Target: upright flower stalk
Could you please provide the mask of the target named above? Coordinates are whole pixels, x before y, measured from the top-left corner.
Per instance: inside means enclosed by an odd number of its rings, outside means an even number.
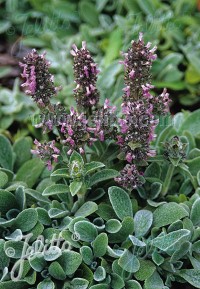
[[[94,61],[89,51],[86,47],[86,42],[82,41],[82,48],[78,49],[75,44],[72,47],[71,54],[73,55],[74,59],[74,75],[75,79],[76,87],[74,90],[74,94],[77,105],[86,109],[89,107],[93,107],[97,105],[99,101],[99,93],[96,87],[97,75],[99,72],[98,68],[97,70],[97,65]]]
[[[151,94],[150,90],[154,88],[151,82],[151,77],[150,70],[153,62],[158,56],[155,54],[156,46],[152,48],[150,42],[145,45],[142,33],[140,33],[138,41],[132,41],[127,53],[123,53],[124,59],[121,63],[124,64],[125,74],[124,81],[125,85],[123,98],[122,109],[123,117],[119,121],[120,129],[120,133],[117,138],[122,151],[124,153],[126,161],[131,164],[140,164],[140,161],[146,161],[148,157],[152,157],[156,154],[155,150],[152,150],[150,144],[156,138],[155,129],[158,123],[158,119],[156,119],[156,115],[168,113],[169,95],[165,89],[160,96],[155,97]],[[121,171],[121,175],[115,180],[124,186],[129,186],[130,182],[130,176],[131,172],[135,175],[131,178],[132,186],[136,187],[140,185],[139,178],[138,179],[139,173],[135,165],[131,167],[126,167]]]
[[[46,60],[45,55],[47,53],[40,54],[34,49],[23,59],[25,63],[20,63],[20,65],[23,69],[22,78],[26,79],[22,86],[26,88],[25,93],[32,96],[33,100],[39,105],[37,106],[43,107],[48,106],[52,97],[56,95],[58,90],[60,90],[60,87],[55,87],[53,79],[54,79],[53,75],[49,71],[50,62]]]

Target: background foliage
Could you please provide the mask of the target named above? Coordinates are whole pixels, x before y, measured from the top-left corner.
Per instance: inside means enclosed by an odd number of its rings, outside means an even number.
[[[27,119],[28,110],[33,109],[33,105],[28,101],[22,105],[20,91],[18,94],[5,90],[5,86],[13,90],[13,79],[21,73],[17,67],[18,60],[26,54],[28,49],[33,47],[47,51],[48,58],[52,61],[52,68],[56,76],[56,82],[62,84],[63,89],[57,98],[68,107],[73,104],[72,92],[73,82],[72,59],[68,52],[74,42],[79,46],[83,39],[87,41],[88,47],[95,56],[96,60],[100,65],[101,72],[98,85],[102,95],[102,100],[108,96],[114,104],[120,105],[121,90],[123,86],[123,68],[118,62],[121,50],[126,50],[131,40],[137,37],[139,31],[144,32],[145,40],[150,40],[158,45],[158,58],[153,67],[153,75],[154,83],[159,90],[164,87],[168,88],[173,101],[172,112],[177,112],[182,108],[196,109],[199,104],[199,86],[200,74],[199,51],[200,39],[199,30],[200,18],[196,0],[189,1],[185,0],[167,1],[156,0],[134,1],[111,1],[107,0],[99,1],[92,0],[68,1],[61,0],[55,1],[23,0],[0,0],[1,9],[0,13],[1,17],[0,30],[2,40],[0,55],[2,62],[0,69],[0,79],[2,83],[1,94],[1,129],[6,129],[16,121]]]

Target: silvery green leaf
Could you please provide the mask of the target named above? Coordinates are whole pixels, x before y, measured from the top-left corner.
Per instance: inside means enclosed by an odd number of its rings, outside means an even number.
[[[85,279],[81,278],[73,278],[73,280],[71,282],[72,287],[73,285],[73,289],[87,289],[89,284],[89,281]]]
[[[97,204],[91,201],[87,201],[89,202],[84,203],[77,211],[75,214],[75,216],[80,216],[85,217],[91,215],[93,213],[98,210],[98,208]]]
[[[22,231],[20,229],[16,229],[13,233],[7,236],[5,236],[5,239],[10,240],[17,241],[21,241],[23,236]]]
[[[111,284],[112,288],[120,289],[124,288],[125,283],[124,282],[123,278],[117,274],[116,273],[112,273],[111,276]]]
[[[36,224],[38,220],[38,215],[36,209],[30,208],[24,210],[18,214],[15,220],[15,222],[13,226],[14,229],[17,228],[21,229],[22,232],[27,232],[31,230]]]
[[[122,225],[120,221],[116,219],[111,219],[107,221],[105,227],[106,231],[109,233],[116,233],[121,229]]]
[[[79,192],[83,184],[83,182],[78,181],[75,181],[71,182],[69,187],[70,189],[71,195],[74,196]]]
[[[82,261],[82,258],[80,254],[74,251],[64,251],[63,253],[62,251],[62,256],[57,260],[63,269],[67,276],[68,275],[74,274],[80,265]]]
[[[75,223],[74,227],[75,233],[77,233],[80,237],[81,240],[86,242],[90,242],[94,240],[97,236],[98,233],[96,228],[93,224],[88,221],[80,221],[76,223]]]
[[[140,281],[144,281],[150,277],[155,271],[156,269],[156,265],[155,267],[154,263],[149,260],[146,260],[140,259],[140,267],[139,269],[134,275],[135,278]]]
[[[93,242],[93,251],[95,256],[97,257],[101,257],[105,255],[107,250],[108,242],[108,237],[106,233],[100,233],[95,239]]]
[[[140,267],[140,263],[136,256],[129,251],[130,250],[125,250],[123,254],[120,258],[119,261],[119,265],[126,271],[132,273],[134,273],[138,271]]]
[[[162,289],[160,288],[164,289],[165,288],[164,285],[163,281],[158,273],[155,271],[149,278],[145,280],[144,287],[144,289]]]
[[[114,186],[108,189],[109,198],[113,208],[117,216],[122,220],[126,217],[128,216],[132,217],[133,215],[132,204],[129,195],[122,189],[118,187]]]
[[[153,245],[161,250],[166,251],[176,245],[176,246],[180,247],[179,246],[190,239],[190,231],[185,229],[181,229],[181,230],[170,232],[170,233],[163,236],[159,236],[152,240],[152,243]]]
[[[11,145],[9,141],[4,135],[0,135],[0,166],[6,169],[11,170],[12,170],[13,166],[13,150]]]
[[[39,158],[36,158],[29,160],[23,164],[17,172],[15,181],[21,181],[27,183],[28,187],[31,188],[34,186],[38,179],[44,169],[44,164]]]
[[[65,193],[67,193],[69,190],[68,186],[63,184],[54,184],[50,186],[45,189],[42,194],[44,196],[49,196]]]
[[[80,248],[80,252],[82,256],[83,260],[85,264],[90,265],[92,262],[94,257],[93,254],[92,249],[88,246],[83,246]]]
[[[95,174],[91,176],[90,181],[90,186],[92,186],[98,183],[106,180],[113,179],[119,175],[119,172],[115,170],[111,169],[104,169],[100,171],[95,173]]]
[[[104,164],[100,162],[93,161],[89,163],[86,163],[85,166],[85,173],[86,175],[91,173],[100,168],[106,167],[105,166]]]
[[[165,261],[164,257],[161,255],[155,250],[152,255],[152,259],[155,264],[159,266]]]
[[[56,182],[62,178],[70,178],[68,169],[66,168],[60,168],[62,169],[58,169],[54,171],[51,175],[51,180],[54,182]]]
[[[9,258],[6,253],[4,249],[5,240],[1,239],[0,240],[0,253],[1,259],[0,266],[0,270],[2,270],[6,267],[8,267],[10,259]]]
[[[156,227],[160,227],[165,226],[183,218],[188,216],[188,212],[181,206],[178,204],[174,202],[169,202],[171,203],[167,203],[160,206],[154,211],[153,216],[153,225]]]
[[[200,288],[200,269],[182,269],[184,270],[180,270],[178,274],[189,283],[195,287],[196,288]]]
[[[126,282],[126,289],[142,289],[141,285],[140,284],[140,283],[135,280],[130,280]]]
[[[48,269],[50,275],[54,278],[58,280],[65,280],[66,276],[66,275],[63,269],[60,264],[56,261],[55,261],[51,263]]]
[[[8,177],[6,173],[2,171],[0,171],[0,187],[4,187],[8,182]]]
[[[30,257],[28,258],[30,266],[37,272],[41,272],[45,267],[47,264],[45,260],[44,259],[43,253],[37,252],[35,252],[32,256],[28,256]]]
[[[106,273],[105,269],[101,266],[97,267],[96,271],[94,273],[94,280],[98,282],[99,282],[103,281],[106,277]]]
[[[44,259],[47,261],[53,261],[60,257],[62,254],[62,252],[60,248],[56,246],[51,246],[49,249],[44,252]]]
[[[143,247],[147,246],[145,245],[147,244],[143,242],[134,236],[130,235],[129,234],[129,238],[134,246]]]
[[[190,218],[193,223],[194,226],[196,226],[200,224],[200,198],[198,198],[193,204],[191,209]]]
[[[125,217],[121,224],[122,224],[122,227],[117,233],[109,234],[108,239],[109,237],[109,243],[120,243],[127,239],[128,237],[128,236],[133,234],[134,228],[134,222],[132,217]]]
[[[37,289],[55,289],[55,285],[54,282],[49,279],[44,279],[43,281],[38,284]]]
[[[0,188],[0,209],[1,215],[3,215],[4,216],[10,209],[17,208],[17,202],[15,196],[10,192],[6,190],[1,190]]]
[[[112,257],[114,258],[118,258],[123,255],[124,251],[119,249],[113,249],[109,246],[107,246],[107,254]]]
[[[191,247],[191,243],[187,241],[181,245],[179,249],[174,252],[171,257],[170,261],[173,263],[179,260],[188,253]]]
[[[134,219],[134,226],[135,236],[137,237],[141,237],[145,235],[148,232],[152,225],[153,221],[153,215],[151,211],[145,210],[140,210],[135,214]]]
[[[70,157],[70,161],[69,159],[70,164],[75,161],[81,164],[84,164],[83,158],[82,157],[78,152],[74,151],[73,152]]]

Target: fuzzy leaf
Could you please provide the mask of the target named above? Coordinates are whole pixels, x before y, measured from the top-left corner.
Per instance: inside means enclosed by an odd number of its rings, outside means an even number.
[[[37,272],[41,272],[45,267],[47,263],[46,262],[44,259],[44,258],[43,254],[39,252],[40,253],[35,252],[34,255],[29,257],[29,263],[32,268]]]
[[[89,281],[85,279],[81,278],[75,278],[71,281],[71,285],[73,286],[73,289],[87,289],[89,284]]]
[[[145,245],[147,244],[141,241],[137,238],[134,236],[129,235],[129,238],[134,246],[143,247],[147,246]]]
[[[200,109],[199,109],[195,111],[188,116],[183,122],[179,130],[181,132],[186,131],[184,130],[188,131],[187,130],[191,132],[194,136],[198,134],[199,134],[199,130],[200,116]]]
[[[31,150],[32,144],[32,139],[29,137],[22,137],[15,142],[13,146],[13,150],[15,153],[16,154],[15,165],[14,167],[16,168],[20,168],[24,163],[32,158]]]
[[[140,263],[136,256],[132,254],[129,250],[125,250],[125,251],[121,257],[120,256],[119,262],[118,262],[121,267],[126,271],[132,273],[134,273],[138,271],[140,267]]]
[[[53,261],[59,258],[62,254],[62,252],[60,248],[56,246],[50,246],[50,248],[44,252],[44,259],[47,261]]]
[[[98,208],[97,204],[91,201],[87,201],[89,202],[84,203],[77,211],[75,214],[75,216],[76,216],[79,217],[77,216],[85,217],[90,215],[96,211],[98,210]]]
[[[61,254],[63,255],[57,260],[63,269],[67,276],[68,275],[74,274],[80,265],[82,261],[82,258],[80,254],[74,251],[65,251]]]
[[[94,280],[98,282],[99,282],[103,281],[106,277],[106,273],[105,269],[101,266],[99,266],[94,273]]]
[[[92,263],[94,255],[93,257],[93,254],[92,249],[90,247],[86,246],[82,246],[80,249],[80,252],[82,256],[83,260],[85,264],[90,265]]]
[[[134,226],[135,236],[137,237],[141,237],[145,235],[149,230],[151,227],[153,220],[153,215],[151,211],[145,210],[141,210],[137,212],[134,217]]]
[[[90,242],[94,240],[97,236],[97,230],[95,226],[91,223],[87,221],[80,221],[76,223],[75,222],[74,229],[77,234],[79,234],[81,240],[86,242]]]
[[[164,289],[164,285],[163,281],[160,276],[157,272],[154,272],[149,278],[145,280],[144,287],[144,289]]]
[[[83,184],[83,183],[78,181],[75,181],[71,182],[69,187],[70,189],[71,195],[74,196],[79,192]]]
[[[28,246],[27,245],[25,242],[21,241],[13,241],[12,240],[5,242],[4,247],[4,249],[6,254],[9,258],[20,259],[22,255],[24,246]],[[24,248],[29,248],[27,247],[26,247]]]
[[[105,284],[97,284],[99,285],[94,285],[89,288],[91,289],[109,289],[109,285]]]
[[[93,243],[93,251],[95,256],[97,257],[101,257],[105,255],[107,250],[108,242],[108,238],[106,233],[102,233],[100,234],[99,234],[96,238]]]
[[[121,229],[122,225],[119,220],[115,219],[111,219],[107,221],[106,224],[105,228],[108,233],[116,233]]]
[[[159,236],[155,238],[152,242],[153,245],[161,250],[166,251],[176,245],[176,246],[180,246],[182,244],[190,238],[190,231],[185,229],[180,229],[182,230],[179,230],[171,232],[170,233],[163,236]]]
[[[139,269],[134,275],[135,278],[140,281],[144,281],[152,275],[156,269],[156,266],[149,260],[145,260],[141,259],[140,262],[140,267]]]
[[[0,211],[1,215],[2,215],[6,214],[9,210],[17,207],[17,204],[15,196],[11,193],[9,191],[3,190],[0,189]]]
[[[90,186],[92,186],[98,183],[106,180],[113,179],[119,175],[119,172],[115,170],[111,169],[104,169],[104,170],[97,172],[93,175],[91,176],[90,181]]]
[[[66,185],[62,184],[55,184],[53,185],[52,185],[48,187],[43,191],[42,195],[45,196],[57,195],[58,194],[66,193],[70,190],[69,189]]]
[[[160,206],[154,211],[153,216],[154,221],[153,224],[156,227],[160,227],[165,226],[183,218],[187,216],[188,216],[188,212],[181,206],[176,203],[172,202],[169,203],[165,204],[164,204]]]
[[[118,274],[114,273],[112,273],[111,276],[111,284],[112,288],[119,289],[125,288],[124,287],[125,284],[123,279]]]
[[[5,136],[1,135],[0,136],[0,166],[1,166],[6,169],[11,170],[12,170],[13,166],[13,154],[12,147],[9,141]]]
[[[122,189],[118,187],[114,186],[108,189],[109,198],[113,208],[117,216],[122,220],[126,217],[128,216],[132,217],[133,216],[132,205],[130,198],[126,192]]]
[[[200,198],[198,198],[193,204],[191,209],[190,218],[194,226],[196,226],[200,224]]]
[[[179,276],[180,276],[196,288],[200,288],[200,269],[184,269],[179,271]]]
[[[93,162],[87,163],[85,165],[85,170],[86,174],[85,172],[86,175],[91,173],[100,168],[106,167],[105,166],[103,163],[99,162],[91,161]]]
[[[22,181],[26,183],[27,183],[28,187],[31,188],[32,188],[37,181],[42,172],[44,168],[44,166],[43,162],[39,159],[37,157],[26,162],[21,166],[16,175],[16,181]]]
[[[58,280],[64,280],[66,277],[66,275],[60,264],[56,261],[54,263],[53,261],[50,265],[48,270],[50,275],[54,278]]]
[[[54,171],[51,175],[51,180],[54,182],[56,182],[62,178],[69,178],[68,171],[68,169],[64,168],[60,168],[62,169],[58,169]]]
[[[69,159],[70,164],[75,161],[79,163],[84,164],[83,158],[82,157],[78,152],[74,151],[73,152],[70,157],[70,161]]]
[[[14,226],[13,227],[17,229],[17,228],[21,229],[22,232],[26,232],[31,230],[36,224],[38,220],[38,218],[37,211],[35,209],[31,208],[23,210],[21,213],[19,213],[15,220]]]
[[[129,235],[133,234],[134,226],[133,218],[131,217],[126,217],[122,222],[122,228],[116,233],[111,234],[108,236],[109,240],[109,243],[120,243],[124,241]]]
[[[0,187],[4,187],[8,181],[8,177],[6,173],[2,171],[0,171]]]
[[[44,279],[43,281],[38,284],[37,289],[55,289],[55,285],[54,285],[53,281],[52,281],[49,279]]]
[[[141,285],[136,281],[134,280],[130,280],[126,282],[126,289],[142,289]]]

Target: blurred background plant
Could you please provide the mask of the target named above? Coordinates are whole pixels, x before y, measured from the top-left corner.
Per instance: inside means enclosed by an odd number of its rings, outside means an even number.
[[[29,123],[31,113],[37,109],[32,102],[18,88],[20,79],[14,80],[21,75],[18,66],[18,62],[28,51],[34,47],[42,51],[46,50],[48,57],[52,64],[52,71],[55,75],[55,84],[61,84],[63,88],[56,98],[68,108],[75,103],[72,96],[74,86],[73,79],[72,58],[69,53],[72,44],[76,43],[79,47],[82,40],[86,40],[91,51],[103,72],[99,74],[98,86],[101,93],[101,99],[109,98],[113,104],[119,106],[123,85],[123,67],[119,64],[120,52],[126,50],[131,40],[137,37],[141,30],[144,34],[145,41],[150,40],[158,46],[158,57],[153,66],[153,79],[159,93],[165,87],[167,87],[173,100],[171,110],[173,114],[183,109],[195,110],[200,105],[200,49],[200,32],[199,28],[200,20],[200,15],[197,0],[178,0],[174,1],[148,0],[122,0],[118,1],[110,0],[83,0],[79,1],[61,0],[9,0],[0,0],[0,84],[0,126],[2,131],[9,130],[15,138],[20,135],[31,135],[36,136],[36,132]]]

